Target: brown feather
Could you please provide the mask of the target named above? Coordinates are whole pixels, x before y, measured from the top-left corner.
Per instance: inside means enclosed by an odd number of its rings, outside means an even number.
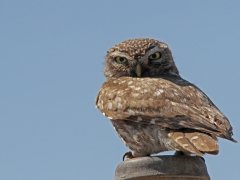
[[[216,140],[215,140],[211,137],[210,136],[203,133],[197,132],[192,132],[190,133],[184,133],[185,137],[189,139],[192,144],[200,151],[207,152],[211,152],[218,151],[219,149],[219,147]]]
[[[160,123],[164,122],[165,126],[181,128],[187,128],[194,129],[213,134],[220,137],[235,141],[232,137],[232,128],[227,118],[223,114],[209,99],[204,93],[194,86],[189,83],[183,86],[175,84],[168,80],[161,78],[141,78],[121,77],[117,79],[111,79],[104,83],[98,95],[96,103],[97,107],[108,117],[111,119],[128,119],[136,122],[140,122],[136,117],[143,116],[150,117],[141,123]],[[157,120],[157,118],[161,119],[161,122]],[[180,79],[184,81],[186,80]]]
[[[186,138],[184,133],[180,132],[170,132],[168,135],[184,149],[192,153],[202,156],[205,154],[201,152],[188,140],[190,139]]]

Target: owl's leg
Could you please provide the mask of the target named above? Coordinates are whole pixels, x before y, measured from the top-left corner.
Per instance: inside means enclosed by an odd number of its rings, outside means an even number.
[[[190,156],[191,152],[185,151],[177,151],[173,154],[175,155],[188,156]]]
[[[126,159],[130,159],[134,158],[134,157],[131,151],[127,152],[123,155],[123,161]]]
[[[183,151],[177,151],[173,154],[175,155],[179,155],[183,156],[186,155]]]
[[[129,159],[136,158],[137,157],[141,157],[150,156],[150,154],[145,155],[136,153],[134,151],[133,154],[130,150],[129,152],[126,152],[123,157],[123,162],[126,158],[126,160]]]
[[[177,151],[173,154],[175,155],[186,156],[190,156],[190,153],[185,152],[181,151]],[[205,162],[205,160],[202,156],[198,156],[197,154],[197,156]]]

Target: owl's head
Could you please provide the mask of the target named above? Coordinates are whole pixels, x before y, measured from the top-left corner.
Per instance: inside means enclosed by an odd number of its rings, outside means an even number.
[[[105,69],[104,73],[107,78],[114,78],[123,76],[140,77],[151,77],[161,75],[166,75],[170,74],[175,75],[179,75],[179,72],[174,62],[171,51],[166,44],[157,40],[145,38],[141,38],[139,39],[133,39],[127,40],[110,48],[108,52],[107,52],[105,64]]]

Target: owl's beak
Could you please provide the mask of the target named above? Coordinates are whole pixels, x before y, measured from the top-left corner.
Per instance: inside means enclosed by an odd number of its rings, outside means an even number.
[[[139,64],[141,63],[137,63],[136,67],[135,68],[135,72],[139,78],[140,76],[141,78],[142,69],[141,65]]]

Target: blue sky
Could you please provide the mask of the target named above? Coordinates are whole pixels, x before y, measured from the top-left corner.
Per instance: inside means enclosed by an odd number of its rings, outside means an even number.
[[[239,59],[240,45],[240,1],[177,1],[139,1],[135,0],[129,1],[57,1],[41,0],[31,1],[1,0],[0,5],[0,168],[0,180],[50,180],[55,179],[62,180],[69,179],[73,180],[86,179],[113,179],[115,167],[121,162],[122,156],[128,150],[118,137],[109,121],[95,107],[95,98],[99,89],[104,81],[103,70],[104,56],[110,47],[126,39],[144,37],[154,38],[167,43],[170,47],[182,77],[197,85],[204,91],[229,119],[234,129],[234,138],[240,141],[239,125],[240,79],[240,63]],[[218,156],[207,155],[205,158],[211,178],[221,180],[230,179],[234,180],[239,178],[240,156],[240,145],[219,138],[220,152]],[[162,154],[174,154],[172,152]]]

